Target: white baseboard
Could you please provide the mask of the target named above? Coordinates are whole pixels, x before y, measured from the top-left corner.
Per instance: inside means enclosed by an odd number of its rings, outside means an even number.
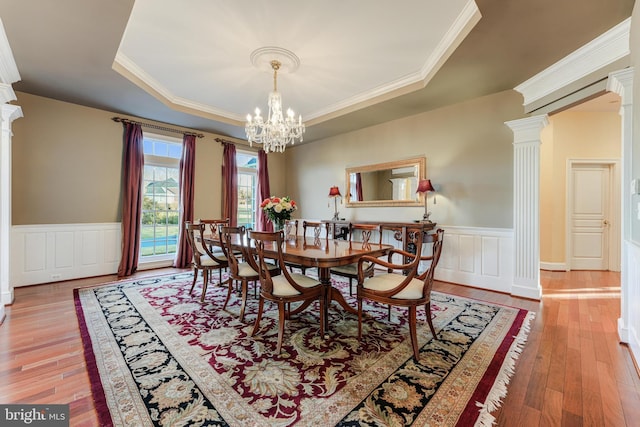
[[[567,267],[566,263],[560,263],[544,262],[540,262],[540,268],[541,270],[552,271],[569,271],[568,267]]]
[[[56,224],[13,226],[11,232],[11,283],[14,287],[111,274],[116,273],[121,255],[121,223],[97,223],[95,224]]]

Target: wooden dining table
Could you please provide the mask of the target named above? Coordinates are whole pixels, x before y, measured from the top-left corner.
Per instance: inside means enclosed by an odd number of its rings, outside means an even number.
[[[285,240],[282,250],[284,261],[310,268],[317,268],[319,281],[327,287],[327,303],[325,309],[329,307],[332,301],[336,301],[343,309],[350,313],[357,314],[357,310],[348,304],[340,291],[331,285],[331,279],[330,268],[338,266],[342,266],[358,262],[359,258],[365,255],[377,257],[386,255],[394,246],[387,244],[379,244],[373,243],[365,244],[336,239],[320,238],[309,236],[299,236]],[[265,242],[265,256],[274,259],[278,259],[278,251],[275,243]],[[232,247],[238,249],[242,243],[253,249],[253,242],[239,242],[232,242]],[[205,243],[219,245],[219,241],[213,237],[205,238]],[[307,302],[291,313],[300,312],[308,306]]]

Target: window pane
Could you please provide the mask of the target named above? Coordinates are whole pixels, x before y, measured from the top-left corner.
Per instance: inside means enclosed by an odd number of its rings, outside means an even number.
[[[180,159],[182,155],[182,146],[177,144],[169,144],[168,149],[168,156],[174,158]]]
[[[179,226],[179,159],[181,155],[182,145],[156,138],[145,138],[145,161],[143,183],[143,204],[140,252],[142,257],[156,255],[171,254],[176,252],[176,245]]]

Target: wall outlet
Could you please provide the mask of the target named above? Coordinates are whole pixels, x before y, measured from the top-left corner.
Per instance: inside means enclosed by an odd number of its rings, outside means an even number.
[[[61,274],[51,274],[51,278],[52,280],[56,280],[61,278]]]

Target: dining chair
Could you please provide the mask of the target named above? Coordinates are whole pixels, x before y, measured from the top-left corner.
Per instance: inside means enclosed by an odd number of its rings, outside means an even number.
[[[210,247],[211,251],[215,253],[220,253],[224,252],[221,247],[220,228],[224,226],[230,226],[230,222],[229,217],[225,219],[198,219],[197,221],[205,224],[208,226],[210,234],[214,238],[211,242]],[[235,256],[241,256],[240,251],[234,250]],[[227,256],[226,252],[225,254],[221,254],[221,256]]]
[[[349,225],[349,240],[350,244],[354,242],[360,242],[365,246],[372,243],[381,244],[382,242],[382,234],[380,225],[370,224],[363,224],[353,223]],[[353,263],[347,265],[334,267],[330,269],[331,274],[333,274],[344,277],[349,278],[349,294],[353,296],[353,280],[358,278],[358,263]],[[374,264],[366,262],[364,270],[367,278],[374,274]]]
[[[192,294],[200,269],[203,273],[203,286],[201,298],[201,302],[204,302],[206,292],[210,277],[210,271],[214,270],[218,270],[220,283],[222,284],[222,270],[228,268],[228,260],[226,256],[222,251],[218,252],[213,252],[205,243],[205,232],[208,225],[202,222],[194,223],[186,220],[184,224],[187,236],[187,240],[192,250],[193,254],[192,260],[194,272],[193,282],[189,293]]]
[[[393,249],[389,252],[387,260],[368,256],[363,256],[358,262],[357,307],[358,315],[358,339],[362,338],[363,299],[400,307],[407,307],[409,314],[409,329],[415,359],[419,360],[419,350],[416,330],[417,326],[416,314],[418,306],[425,305],[426,319],[434,339],[437,338],[432,321],[430,298],[433,284],[435,270],[441,255],[444,234],[444,230],[438,229],[435,234],[430,234],[425,237],[421,228],[406,230],[415,237],[416,250],[415,254],[399,249]],[[366,277],[367,263],[381,266],[387,269],[387,273],[377,274],[372,277]],[[424,242],[433,244],[431,255],[427,256],[422,256],[422,247]],[[410,259],[407,264],[395,264],[390,261],[395,254],[399,255],[404,259]],[[423,273],[418,273],[420,263],[430,261],[429,267]]]
[[[255,243],[255,249],[258,255],[260,282],[260,294],[258,312],[251,336],[255,335],[259,328],[263,312],[265,299],[277,304],[279,317],[278,339],[276,353],[280,353],[284,335],[285,319],[289,317],[288,307],[290,303],[297,302],[319,300],[320,308],[320,335],[324,337],[324,307],[326,296],[326,287],[317,280],[303,274],[291,273],[285,268],[281,268],[282,274],[276,276],[272,275],[267,262],[267,250],[272,249],[277,251],[277,260],[280,265],[284,265],[282,248],[284,243],[284,235],[282,231],[273,233],[267,232],[249,231],[249,236]]]
[[[306,240],[309,236],[313,237],[313,244],[317,245],[321,245],[321,240],[324,236],[325,242],[329,236],[329,231],[327,227],[327,224],[319,221],[308,221],[304,220],[302,224],[302,235],[304,238],[304,245],[308,241]],[[302,274],[306,274],[307,268],[309,267],[301,266],[300,267]]]
[[[248,292],[248,286],[250,282],[256,285],[260,277],[258,273],[259,268],[256,260],[250,252],[246,229],[244,226],[234,227],[223,227],[220,228],[222,248],[227,254],[229,262],[229,273],[230,279],[227,296],[223,305],[223,310],[225,310],[233,292],[233,282],[236,281],[240,283],[241,287],[240,291],[241,297],[240,320],[244,322],[244,317]],[[271,275],[276,276],[280,274],[280,266],[271,263],[267,266]],[[234,250],[241,253],[241,257],[229,256]]]
[[[295,219],[291,219],[289,220],[285,220],[283,230],[285,240],[295,240],[298,235],[298,226],[299,222]],[[285,262],[285,266],[289,268],[289,270],[293,272],[293,269],[300,269],[302,272],[302,274],[305,274],[305,267],[298,264],[289,262]]]

